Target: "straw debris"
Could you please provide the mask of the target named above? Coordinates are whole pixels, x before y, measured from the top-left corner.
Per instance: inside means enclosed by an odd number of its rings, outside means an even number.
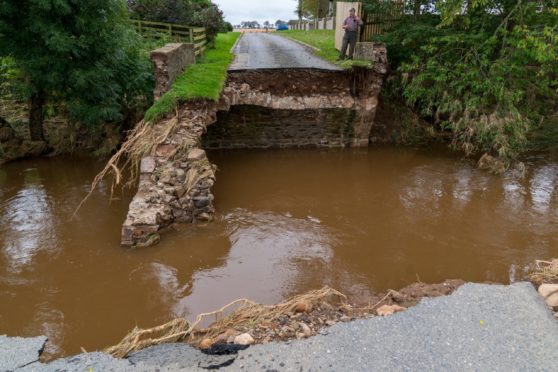
[[[344,294],[327,286],[321,289],[308,292],[291,298],[277,305],[262,305],[244,298],[236,300],[215,311],[198,315],[190,326],[185,319],[179,318],[161,326],[145,330],[135,329],[117,345],[104,350],[115,357],[125,357],[131,352],[147,347],[167,342],[183,342],[200,349],[218,349],[226,344],[239,343],[239,335],[247,339],[246,333],[253,342],[258,344],[276,341],[305,338],[316,334],[320,329],[342,322],[379,315],[379,308],[383,305],[388,305],[393,309],[403,309],[417,304],[421,298],[447,295],[463,284],[463,280],[447,280],[442,283],[436,284],[414,283],[397,291],[389,290],[384,294],[373,294],[363,305],[351,305]],[[204,329],[204,324],[210,324]]]
[[[130,353],[147,347],[165,343],[184,341],[194,346],[199,346],[201,342],[207,339],[211,339],[232,329],[241,329],[248,325],[252,328],[258,325],[272,323],[283,316],[296,313],[302,304],[307,305],[307,310],[317,306],[321,303],[327,303],[335,306],[344,305],[346,300],[345,295],[329,287],[324,288],[293,297],[286,301],[276,305],[262,305],[246,299],[239,299],[232,302],[215,311],[198,315],[193,324],[189,325],[186,319],[178,318],[160,326],[149,329],[140,329],[136,327],[118,344],[103,350],[115,357],[121,358],[125,357]],[[211,318],[215,321],[206,328],[200,328],[201,324]]]
[[[542,284],[558,284],[558,259],[554,258],[549,261],[540,260],[536,260],[530,271],[529,276],[529,280],[538,286]]]

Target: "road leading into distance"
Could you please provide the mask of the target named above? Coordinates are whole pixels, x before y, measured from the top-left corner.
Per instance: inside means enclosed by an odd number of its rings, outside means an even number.
[[[316,56],[306,47],[296,42],[272,33],[244,33],[234,49],[235,58],[229,69],[230,71],[252,69],[269,69],[292,68],[312,68],[328,70],[342,70],[339,67]]]

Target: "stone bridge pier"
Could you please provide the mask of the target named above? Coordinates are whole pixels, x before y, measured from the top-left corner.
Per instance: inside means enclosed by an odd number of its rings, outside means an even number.
[[[368,146],[387,62],[386,50],[384,44],[360,43],[354,55],[372,62],[372,67],[354,67],[349,70],[334,71],[311,69],[275,69],[230,71],[219,102],[197,101],[181,103],[176,112],[153,124],[159,132],[168,134],[141,162],[138,191],[131,203],[127,217],[122,229],[122,245],[145,246],[159,242],[161,230],[175,223],[211,222],[215,209],[211,188],[216,180],[216,167],[211,163],[202,147],[215,148],[359,147]],[[180,71],[194,61],[190,56],[192,46],[177,45],[153,52],[157,79],[156,95],[160,96],[168,89]]]

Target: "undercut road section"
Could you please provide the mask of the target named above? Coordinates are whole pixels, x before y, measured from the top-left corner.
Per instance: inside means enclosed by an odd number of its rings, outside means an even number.
[[[210,370],[233,371],[443,371],[552,371],[558,366],[558,323],[530,283],[518,283],[507,286],[468,283],[457,289],[452,295],[423,300],[417,306],[393,315],[338,324],[313,337],[303,340],[252,346],[234,355],[207,355],[184,344],[164,344],[148,348],[132,354],[128,359],[115,359],[103,353],[89,353],[59,360],[48,364],[32,363],[16,371],[83,371],[87,369],[121,371],[205,371]],[[0,349],[0,361],[19,352],[9,346]],[[23,347],[20,353],[28,353]]]
[[[239,70],[260,69],[307,68],[313,68],[332,71],[341,70],[341,68],[320,58],[315,55],[307,48],[291,40],[269,33],[244,33],[234,50],[235,58],[233,62],[229,67],[229,71]]]

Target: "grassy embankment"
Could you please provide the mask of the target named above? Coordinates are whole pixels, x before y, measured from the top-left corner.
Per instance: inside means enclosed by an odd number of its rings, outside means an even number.
[[[145,116],[145,121],[154,121],[161,117],[175,108],[178,103],[194,99],[206,99],[216,101],[218,100],[226,79],[227,71],[229,65],[233,59],[233,55],[230,50],[240,35],[240,33],[234,32],[230,32],[225,34],[219,34],[215,41],[215,49],[207,49],[202,57],[198,60],[196,64],[189,66],[176,80],[170,90],[148,109]]]
[[[288,30],[277,32],[277,34],[296,40],[309,45],[317,49],[315,54],[320,57],[343,68],[349,68],[353,66],[362,66],[366,67],[371,65],[370,61],[349,60],[339,61],[338,59],[340,52],[335,47],[335,30],[313,30],[309,31],[299,30]]]

